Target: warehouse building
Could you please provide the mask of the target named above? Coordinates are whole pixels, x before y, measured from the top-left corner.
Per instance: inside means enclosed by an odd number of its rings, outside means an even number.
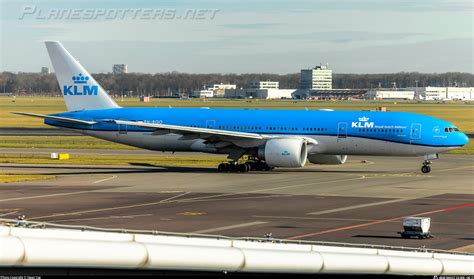
[[[411,90],[399,90],[379,89],[372,89],[367,91],[365,95],[365,99],[374,100],[390,99],[407,100],[414,100],[415,94],[415,92]]]
[[[412,90],[415,92],[419,99],[426,100],[474,100],[474,87],[433,87],[429,86],[427,87],[416,87],[404,88],[407,90]]]
[[[213,84],[212,87],[208,88],[208,90],[212,90],[213,92],[213,97],[224,97],[225,95],[225,91],[228,90],[232,89],[236,89],[236,84],[227,84],[222,83],[218,84]]]
[[[214,84],[211,86],[209,86],[200,90],[194,90],[192,94],[192,96],[202,98],[203,98],[224,97],[225,95],[226,90],[235,90],[237,85],[233,84],[225,84],[221,83],[219,84]]]
[[[279,82],[277,81],[252,81],[251,83],[250,81],[248,88],[253,89],[279,89]]]
[[[214,91],[209,89],[203,89],[199,90],[194,90],[192,95],[193,97],[202,98],[211,98],[215,97],[214,95]]]
[[[244,98],[267,99],[289,99],[293,98],[293,94],[298,90],[296,89],[259,89],[247,88],[245,89],[241,88],[239,89],[235,89],[225,90],[225,98]]]
[[[262,81],[256,80],[248,83],[248,88],[233,89],[229,89],[225,91],[225,98],[245,98],[268,99],[283,99],[281,98],[289,99],[293,98],[293,94],[297,89],[279,89],[279,81]]]
[[[259,89],[255,91],[250,91],[249,97],[253,98],[264,99],[289,99],[293,98],[293,93],[297,90],[295,89]]]

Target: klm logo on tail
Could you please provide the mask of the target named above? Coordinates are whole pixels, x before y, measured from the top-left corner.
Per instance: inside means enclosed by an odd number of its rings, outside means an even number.
[[[64,85],[63,88],[63,93],[65,96],[68,95],[87,95],[91,96],[94,95],[98,95],[98,86],[96,85],[87,85],[88,82],[90,78],[79,73],[79,75],[77,76],[73,76],[72,79],[74,83],[74,85]]]

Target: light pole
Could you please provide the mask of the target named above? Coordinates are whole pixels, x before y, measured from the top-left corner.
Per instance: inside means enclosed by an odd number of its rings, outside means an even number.
[[[417,100],[420,100],[420,96],[418,90],[418,85],[417,87],[418,81],[419,80],[415,80],[415,85],[416,83],[415,88],[415,92]]]

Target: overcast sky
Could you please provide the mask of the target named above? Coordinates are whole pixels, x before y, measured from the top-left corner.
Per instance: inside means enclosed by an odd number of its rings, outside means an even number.
[[[336,73],[388,73],[404,71],[435,72],[459,71],[473,73],[474,9],[472,0],[411,0],[399,1],[383,0],[265,1],[231,0],[213,1],[180,0],[158,1],[103,1],[79,0],[61,1],[57,0],[39,1],[0,0],[1,15],[0,20],[1,28],[0,71],[17,71],[38,72],[42,66],[51,66],[43,42],[47,40],[58,40],[91,72],[111,72],[112,64],[119,63],[128,64],[129,71],[150,73],[174,71],[193,73],[293,73],[320,63],[328,63]],[[129,14],[113,19],[98,15],[96,19],[92,19],[83,11],[91,10],[97,13],[104,9],[112,17],[114,9],[136,13],[136,18]],[[42,18],[55,13],[54,9],[79,11],[75,18],[51,19]],[[174,15],[169,14],[160,18],[160,10],[174,11]],[[152,10],[155,15],[154,19],[148,14],[146,10]]]

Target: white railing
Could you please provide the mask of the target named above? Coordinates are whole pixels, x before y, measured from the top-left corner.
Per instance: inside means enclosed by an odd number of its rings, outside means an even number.
[[[398,250],[393,247],[386,249],[382,246],[362,247],[335,246],[316,242],[297,243],[264,239],[235,239],[212,236],[186,235],[154,233],[109,232],[108,229],[94,230],[81,230],[77,229],[16,227],[9,223],[0,226],[0,267],[26,266],[31,267],[85,267],[172,270],[185,270],[241,272],[306,273],[355,273],[378,274],[433,275],[472,275],[474,271],[474,255],[465,253],[451,253],[442,251]]]

